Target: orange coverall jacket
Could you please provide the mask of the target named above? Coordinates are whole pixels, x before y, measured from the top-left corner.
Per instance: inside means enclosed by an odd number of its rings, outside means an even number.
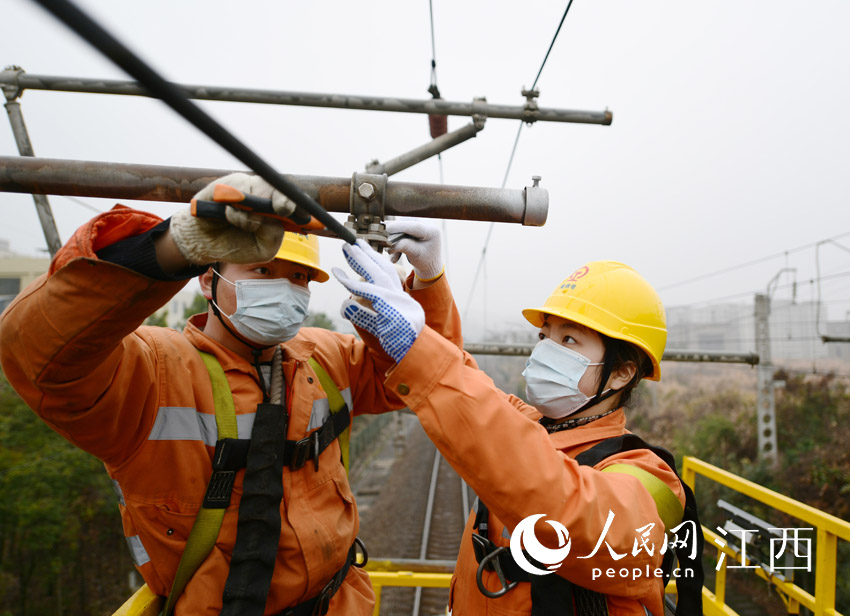
[[[90,221],[57,253],[48,273],[24,290],[0,317],[0,361],[8,379],[32,409],[59,434],[102,460],[118,494],[125,536],[138,569],[153,592],[168,596],[178,563],[210,477],[216,433],[211,382],[197,350],[213,354],[222,365],[233,394],[240,438],[249,438],[255,410],[262,397],[254,367],[202,333],[206,315],[195,315],[183,332],[139,325],[186,283],[157,281],[97,258],[94,252],[123,238],[142,233],[160,222],[156,216],[126,208],[116,208]],[[294,472],[284,467],[280,543],[265,613],[272,614],[316,596],[343,564],[359,528],[359,518],[336,440],[321,454],[318,472],[311,463]],[[300,439],[317,427],[328,410],[327,397],[307,360],[312,356],[328,372],[354,413],[382,413],[404,405],[387,397],[382,382],[392,361],[382,353],[373,353],[355,337],[307,327],[283,346],[289,422],[287,439]],[[218,614],[235,538],[244,469],[238,475],[216,545],[186,587],[176,607],[176,614]],[[352,567],[330,605],[330,614],[371,615],[374,595],[365,571]],[[427,310],[429,323],[447,332],[460,329],[446,281],[412,293]]]
[[[622,409],[582,427],[550,434],[537,421],[541,414],[519,399],[501,392],[468,355],[426,326],[402,361],[392,370],[386,383],[388,389],[398,394],[417,415],[425,431],[447,460],[489,507],[489,539],[500,546],[510,546],[510,534],[521,520],[533,514],[545,514],[535,527],[536,537],[548,548],[559,548],[551,527],[543,520],[557,520],[567,528],[572,542],[570,552],[556,573],[576,584],[606,595],[610,616],[645,615],[644,605],[653,616],[663,616],[663,583],[653,573],[661,564],[660,547],[665,543],[664,528],[652,496],[634,475],[599,471],[614,463],[635,465],[664,481],[684,505],[684,493],[674,472],[648,449],[618,453],[604,460],[596,467],[580,466],[573,457],[602,440],[627,433]],[[524,582],[501,598],[489,599],[479,592],[475,581],[477,567],[471,540],[474,512],[465,528],[450,593],[450,606],[455,616],[528,616],[531,612],[530,584]],[[489,590],[500,588],[495,572],[484,572],[483,581]],[[602,535],[610,510],[615,517],[598,550],[589,558]],[[654,548],[651,557],[646,547],[632,553],[644,541]],[[649,523],[654,524],[647,539],[643,535]]]

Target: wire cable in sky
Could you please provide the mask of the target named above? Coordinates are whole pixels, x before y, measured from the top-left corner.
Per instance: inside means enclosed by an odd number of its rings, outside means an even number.
[[[491,221],[485,240],[470,290],[470,294],[466,304],[462,320],[465,320],[468,314],[477,283],[483,264],[494,226]],[[531,90],[535,88],[548,59],[571,5],[573,0],[569,0],[552,40],[534,80]],[[521,121],[518,129],[501,186],[503,190],[508,179],[524,123]],[[433,15],[432,17],[432,46],[433,44]],[[436,79],[435,72],[433,72],[431,78]],[[432,68],[436,62],[432,59]],[[433,67],[431,71],[436,71]]]
[[[433,11],[433,5],[432,0],[429,0],[429,4],[430,26],[432,49],[431,72],[431,84],[435,89],[437,85],[436,72],[436,60],[435,37],[435,33]]]
[[[489,226],[488,231],[472,283],[463,317],[464,321],[472,304],[472,300],[479,276],[485,261],[486,253],[495,223],[491,222]],[[505,187],[517,147],[523,124],[524,123],[520,122],[507,167],[501,186],[502,190]]]
[[[59,195],[73,202],[80,206],[98,214],[104,213],[103,211],[77,198],[71,196],[65,195]]]
[[[823,242],[832,241],[845,237],[850,236],[850,232],[846,232],[839,235],[816,242],[811,243],[778,253],[767,256],[712,272],[700,275],[693,278],[663,286],[656,288],[659,292],[700,281],[714,276],[726,273],[761,263],[796,252],[810,248],[815,247]]]
[[[534,90],[551,51],[554,45],[569,10],[573,0],[569,0],[567,6],[545,56],[532,85],[532,90]]]
[[[804,285],[813,285],[820,281],[825,281],[842,278],[850,276],[850,271],[845,271],[800,281],[778,285],[774,289],[776,290],[790,288],[796,284],[798,287]],[[762,291],[753,291],[751,290],[728,295],[712,299],[694,302],[690,304],[685,304],[688,306],[697,306],[706,304],[711,305],[729,300],[747,296],[751,297],[755,294]]]
[[[34,0],[136,80],[155,97],[162,101],[292,201],[305,212],[319,220],[335,235],[351,244],[355,243],[356,237],[353,232],[332,216],[301,188],[278,172],[254,151],[188,98],[186,92],[179,86],[165,79],[87,14],[69,0]]]

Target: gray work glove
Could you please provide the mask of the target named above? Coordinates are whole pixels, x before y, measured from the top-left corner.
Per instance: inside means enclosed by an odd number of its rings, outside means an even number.
[[[284,234],[284,227],[274,220],[230,207],[226,207],[226,221],[194,217],[188,208],[173,215],[170,224],[170,231],[179,251],[190,263],[201,265],[215,262],[246,263],[266,262],[274,258],[281,244]],[[295,208],[295,204],[258,176],[241,173],[232,173],[209,184],[194,196],[199,200],[212,200],[215,184],[227,184],[245,193],[271,199],[273,208],[281,216],[290,216]]]
[[[442,274],[444,269],[441,251],[441,236],[439,228],[433,223],[415,220],[394,220],[385,222],[388,239],[391,245],[388,250],[395,264],[403,253],[411,265],[417,278],[421,281],[426,282],[437,279]]]

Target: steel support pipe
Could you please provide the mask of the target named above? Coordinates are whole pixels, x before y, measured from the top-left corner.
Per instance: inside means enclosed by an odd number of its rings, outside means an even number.
[[[745,353],[714,351],[708,351],[666,350],[662,357],[662,361],[687,362],[738,363],[756,366],[759,362],[759,356],[754,353]],[[494,344],[464,344],[464,350],[474,355],[530,356],[535,344]]]
[[[435,138],[423,145],[383,163],[376,161],[367,165],[366,172],[372,174],[383,174],[392,175],[445,151],[476,136],[484,127],[483,121],[481,122],[473,122],[461,128]]]
[[[49,201],[43,194],[32,194],[37,213],[43,232],[49,253],[52,257],[61,248],[62,244]],[[10,121],[13,134],[20,154],[26,157],[34,157],[34,152],[19,104],[16,100],[9,100],[5,105]]]
[[[545,108],[528,108],[523,106],[496,105],[483,102],[464,103],[433,99],[406,99],[400,98],[282,91],[178,84],[191,99],[204,100],[333,108],[460,116],[484,115],[489,118],[515,119],[530,122],[542,121],[608,125],[612,124],[613,114],[607,110],[601,112]],[[0,72],[0,87],[20,90],[39,90],[141,96],[150,97],[149,93],[134,81],[92,79],[28,74],[17,70],[8,69]]]
[[[214,179],[233,172],[233,170],[177,167],[20,157],[0,157],[0,192],[8,192],[171,202],[189,202],[198,191]],[[523,189],[504,189],[401,182],[387,182],[384,211],[386,215],[512,223],[541,227],[545,223],[548,211],[548,191],[537,186],[530,186]],[[350,213],[351,178],[287,175],[287,179],[295,183],[329,212]]]

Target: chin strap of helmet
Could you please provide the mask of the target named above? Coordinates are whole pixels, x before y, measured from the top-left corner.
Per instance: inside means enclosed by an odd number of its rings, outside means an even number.
[[[606,391],[605,387],[613,371],[613,361],[606,345],[606,347],[599,383],[596,394],[588,399],[586,403],[571,413],[570,416],[590,408],[615,395],[623,389],[616,389],[611,388]]]

